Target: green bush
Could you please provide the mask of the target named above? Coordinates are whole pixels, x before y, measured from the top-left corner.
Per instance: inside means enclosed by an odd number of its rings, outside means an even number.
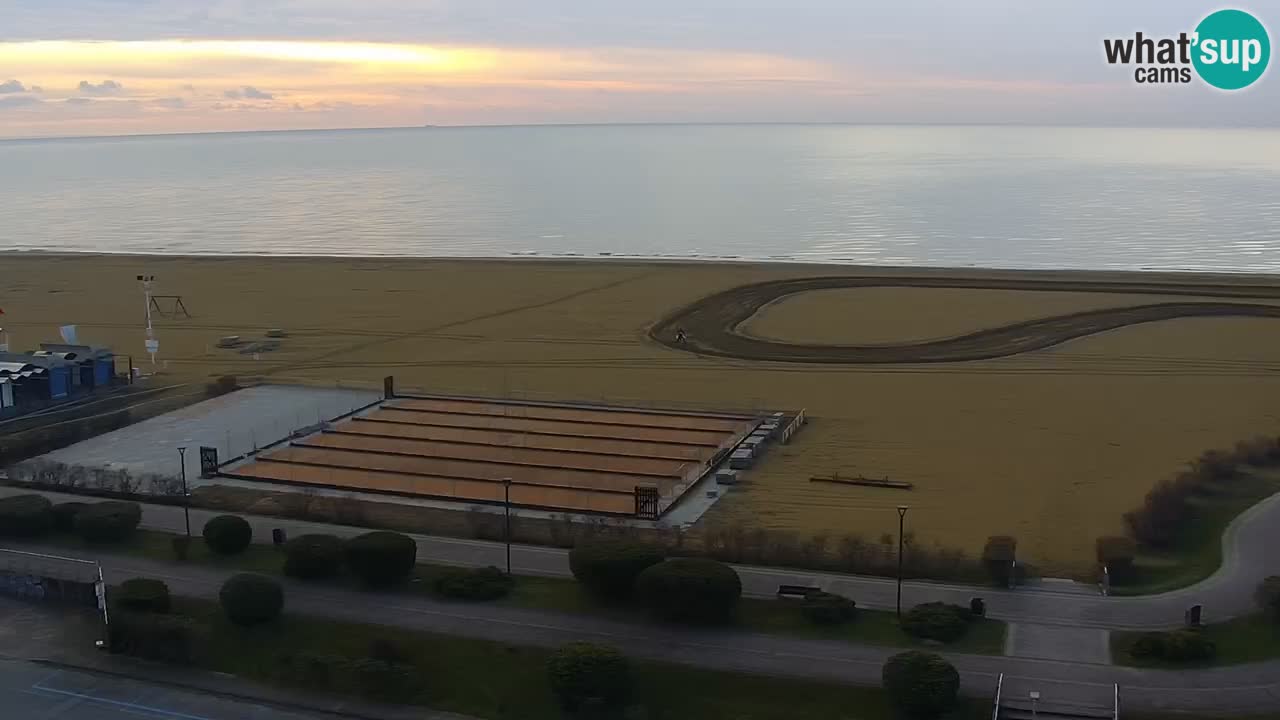
[[[905,716],[925,720],[939,717],[952,709],[956,704],[959,687],[959,675],[955,668],[939,655],[919,651],[908,651],[891,656],[882,667],[882,682],[892,704]]]
[[[736,572],[727,565],[713,560],[697,558],[674,558],[649,567],[641,573],[636,582],[637,593],[644,605],[666,619],[699,623],[727,622],[732,616],[742,593],[741,581]]]
[[[1131,645],[1128,651],[1131,656],[1136,659],[1155,659],[1164,657],[1165,651],[1165,633],[1159,632],[1146,632],[1139,636]]]
[[[316,579],[332,577],[341,570],[344,546],[342,540],[335,536],[324,534],[309,534],[296,537],[288,541],[284,546],[285,556],[283,571],[286,575],[303,579]]]
[[[1255,592],[1255,600],[1262,612],[1268,617],[1276,622],[1280,622],[1280,576],[1270,576],[1260,582]]]
[[[252,540],[252,529],[249,523],[243,518],[233,515],[219,515],[206,522],[202,534],[206,544],[212,552],[222,555],[233,555],[241,553],[248,547]]]
[[[108,649],[114,653],[131,655],[172,664],[186,664],[192,662],[192,651],[195,645],[195,627],[190,619],[176,616],[117,612],[112,615],[108,630]]]
[[[607,538],[580,540],[569,553],[570,568],[575,578],[591,593],[599,598],[612,601],[625,600],[632,595],[637,577],[646,569],[663,561],[664,556],[661,550],[653,546],[623,539]]]
[[[55,530],[62,532],[70,532],[74,530],[74,524],[75,518],[79,511],[88,505],[86,503],[73,501],[54,504],[52,507],[52,525]]]
[[[228,618],[234,623],[245,626],[249,626],[268,622],[278,617],[283,608],[284,600],[283,591],[279,583],[265,576],[248,573],[241,573],[230,578],[223,584],[219,596],[220,602]]]
[[[284,655],[277,664],[285,680],[290,683],[331,692],[335,690],[348,690],[372,700],[401,703],[411,700],[418,692],[418,683],[411,664],[374,658],[355,659],[337,655],[319,655],[301,653]]]
[[[854,620],[856,616],[856,605],[854,601],[838,595],[824,592],[815,592],[807,595],[801,606],[801,612],[810,622],[820,625],[838,625]]]
[[[1164,651],[1164,659],[1178,663],[1201,663],[1211,661],[1216,654],[1216,645],[1199,631],[1186,629],[1171,632],[1167,634]]]
[[[346,541],[345,548],[346,561],[350,570],[371,586],[384,586],[394,584],[407,578],[413,570],[416,560],[416,544],[408,535],[387,531],[376,531],[353,537]]]
[[[171,600],[168,587],[163,581],[143,578],[135,578],[124,581],[119,587],[114,598],[116,606],[122,609],[142,613],[169,613],[171,606]]]
[[[16,537],[33,537],[43,534],[53,527],[54,519],[51,502],[43,496],[34,494],[26,494],[0,498],[0,535]]]
[[[1096,539],[1096,556],[1099,563],[1107,568],[1112,585],[1118,585],[1128,583],[1133,581],[1135,573],[1134,560],[1137,550],[1136,542],[1131,538],[1119,536],[1107,536]]]
[[[482,601],[498,599],[509,594],[515,581],[498,568],[490,566],[483,568],[448,568],[440,570],[433,582],[435,591],[446,598],[461,600]]]
[[[1012,579],[1013,565],[1016,558],[1016,539],[1010,536],[990,536],[987,541],[983,551],[982,558],[983,564],[994,584],[1003,587],[1007,587]]]
[[[97,542],[116,542],[129,538],[134,533],[141,519],[141,508],[137,503],[121,501],[106,501],[87,505],[76,513],[74,523],[75,532],[85,540]]]
[[[939,602],[931,602],[915,606],[902,616],[901,626],[903,631],[917,638],[934,640],[947,643],[957,640],[966,634],[972,617],[968,608]]]
[[[1143,660],[1162,660],[1174,663],[1203,663],[1212,660],[1216,653],[1216,645],[1199,631],[1187,629],[1167,632],[1148,632],[1141,635],[1130,645],[1128,652],[1132,658]]]
[[[552,654],[548,662],[548,675],[551,688],[563,708],[571,712],[586,704],[600,704],[610,708],[622,707],[630,697],[632,689],[632,681],[629,663],[623,655],[613,648],[588,643],[578,642],[565,645]]]

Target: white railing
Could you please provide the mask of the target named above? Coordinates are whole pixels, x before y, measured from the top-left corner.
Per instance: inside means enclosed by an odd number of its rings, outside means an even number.
[[[1003,673],[1000,673],[998,677],[997,686],[995,694],[992,720],[998,720],[1001,701],[1003,678]]]

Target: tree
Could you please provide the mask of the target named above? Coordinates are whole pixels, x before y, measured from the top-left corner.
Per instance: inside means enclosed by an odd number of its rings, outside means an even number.
[[[1008,586],[1012,580],[1013,564],[1016,558],[1016,539],[1010,536],[990,536],[983,550],[982,560],[985,567],[994,584],[1004,587]]]
[[[252,528],[246,520],[238,516],[232,515],[219,515],[206,522],[202,534],[205,542],[212,552],[223,555],[232,555],[241,553],[248,547],[252,539]]]
[[[52,507],[53,521],[53,528],[58,531],[63,532],[71,532],[74,528],[75,517],[81,509],[87,506],[87,503],[73,501],[54,504]]]
[[[236,624],[247,626],[261,624],[275,619],[282,611],[284,602],[283,591],[279,583],[265,576],[249,573],[241,573],[230,578],[223,585],[219,594],[219,600],[228,618]]]
[[[51,502],[43,496],[34,494],[26,494],[0,498],[0,535],[19,537],[33,537],[45,533],[53,526],[54,520]]]
[[[376,531],[357,536],[346,541],[345,550],[346,559],[349,569],[371,586],[387,586],[406,579],[413,570],[416,560],[416,544],[408,535],[387,531]]]
[[[621,653],[610,647],[581,642],[566,644],[552,654],[548,662],[548,677],[551,688],[565,710],[573,712],[587,702],[597,702],[609,708],[622,707],[630,697],[632,686],[629,662]]]
[[[638,596],[647,607],[666,619],[699,623],[727,622],[732,616],[742,592],[741,582],[736,572],[727,565],[713,560],[698,558],[675,558],[649,567],[639,575],[636,585]]]
[[[598,598],[614,601],[624,600],[630,597],[634,589],[637,577],[646,569],[663,561],[664,555],[657,547],[624,539],[605,538],[581,539],[569,553],[570,568],[574,576],[590,592]]]
[[[1280,622],[1280,576],[1268,576],[1258,586],[1255,593],[1255,599],[1262,612],[1274,621]]]
[[[959,687],[959,675],[955,668],[943,658],[935,654],[918,651],[908,651],[891,656],[882,668],[882,683],[893,704],[906,716],[926,720],[938,717],[952,709],[956,703]]]
[[[317,579],[331,577],[337,574],[341,568],[344,548],[342,540],[335,536],[323,534],[308,534],[296,537],[288,541],[284,546],[285,558],[283,569],[284,574],[302,579]]]
[[[1096,539],[1096,556],[1099,563],[1107,568],[1110,580],[1114,584],[1124,584],[1132,581],[1135,573],[1134,560],[1137,548],[1134,540],[1128,537],[1116,536],[1107,536]]]

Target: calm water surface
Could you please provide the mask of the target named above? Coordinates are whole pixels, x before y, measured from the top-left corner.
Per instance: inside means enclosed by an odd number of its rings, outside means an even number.
[[[581,126],[575,127],[441,128],[0,142],[0,250],[93,251],[143,253],[428,256],[583,255],[753,258],[874,264],[1105,269],[1185,269],[1280,272],[1280,131],[848,126]]]

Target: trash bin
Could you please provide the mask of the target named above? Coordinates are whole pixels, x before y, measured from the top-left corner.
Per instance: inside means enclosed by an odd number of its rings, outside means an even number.
[[[286,531],[280,528],[276,528],[272,530],[273,545],[280,546],[286,543]]]

